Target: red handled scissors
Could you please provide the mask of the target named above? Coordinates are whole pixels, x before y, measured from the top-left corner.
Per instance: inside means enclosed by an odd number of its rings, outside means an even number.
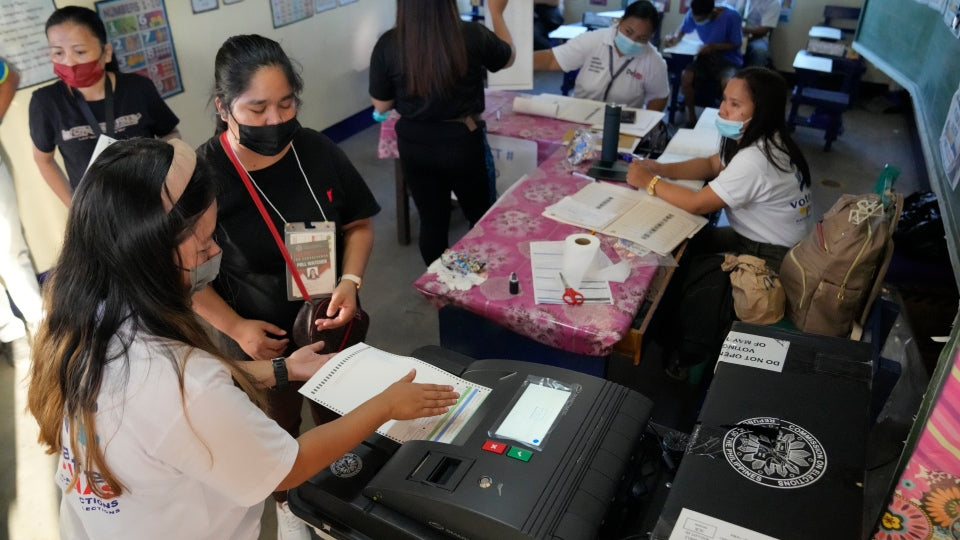
[[[570,287],[562,273],[559,273],[562,284],[565,290],[562,296],[564,302],[570,305],[580,305],[584,303],[585,299],[583,294]]]

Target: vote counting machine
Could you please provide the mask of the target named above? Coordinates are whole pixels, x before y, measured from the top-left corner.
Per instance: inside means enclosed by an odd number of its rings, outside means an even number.
[[[509,360],[473,360],[437,347],[424,347],[412,355],[492,391],[450,444],[426,440],[413,440],[400,444],[375,434],[314,478],[289,492],[289,505],[296,515],[335,538],[362,539],[559,539],[570,540],[596,538],[604,520],[617,509],[617,495],[631,479],[632,458],[641,440],[653,404],[649,400],[630,389],[596,377],[556,367]],[[534,416],[530,431],[545,434],[524,440],[523,434],[504,437],[498,429],[515,409],[544,381],[552,383],[549,399]]]

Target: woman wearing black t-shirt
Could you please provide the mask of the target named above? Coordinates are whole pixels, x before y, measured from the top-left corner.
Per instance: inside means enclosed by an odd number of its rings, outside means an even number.
[[[41,175],[52,190],[67,206],[88,165],[101,132],[115,139],[142,137],[167,139],[180,137],[177,127],[179,120],[161,98],[152,80],[137,74],[119,73],[112,45],[108,43],[104,24],[95,11],[83,7],[69,6],[57,10],[48,18],[45,29],[54,70],[60,81],[36,90],[29,105],[30,134],[34,145],[33,156]],[[59,148],[63,158],[66,175],[54,159],[54,151]]]
[[[508,0],[488,0],[494,32],[479,24],[461,21],[455,0],[397,0],[397,25],[378,40],[371,57],[369,89],[372,103],[379,115],[395,107],[401,117],[396,126],[401,167],[420,216],[419,246],[424,262],[429,265],[448,247],[451,190],[455,195],[472,227],[492,204],[491,172],[488,168],[485,130],[480,116],[484,109],[483,70],[497,71],[512,64],[514,53],[511,37],[502,16]]]
[[[290,337],[302,300],[288,300],[287,276],[291,274],[237,167],[231,162],[227,152],[235,154],[281,238],[288,224],[334,225],[335,233],[336,268],[319,270],[336,272],[328,314],[320,323],[324,329],[341,326],[352,319],[358,307],[357,295],[372,247],[374,233],[371,217],[381,210],[369,189],[341,149],[322,133],[300,126],[297,116],[303,82],[278,42],[256,35],[238,35],[225,40],[215,58],[214,102],[219,115],[216,135],[198,148],[198,156],[211,164],[218,185],[216,237],[223,251],[220,272],[215,282],[193,296],[193,309],[226,336],[225,352],[240,358],[267,360],[288,355],[296,348]],[[292,387],[268,391],[271,417],[295,437],[299,433],[302,396]],[[284,492],[276,494],[280,531],[299,524],[286,505]],[[314,408],[314,419],[319,423],[332,417]]]

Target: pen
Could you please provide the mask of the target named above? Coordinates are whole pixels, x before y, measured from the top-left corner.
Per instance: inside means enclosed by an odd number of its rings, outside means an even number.
[[[586,179],[592,182],[596,182],[596,179],[592,177],[582,173],[576,171],[572,171],[571,174],[578,177]]]
[[[584,118],[584,121],[589,120],[589,118],[590,118],[599,111],[600,111],[600,108],[596,108],[589,114]]]

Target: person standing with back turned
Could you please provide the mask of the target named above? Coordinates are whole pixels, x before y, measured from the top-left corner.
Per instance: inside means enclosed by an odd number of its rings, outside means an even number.
[[[371,59],[369,89],[376,119],[394,107],[402,115],[396,126],[402,172],[420,215],[419,246],[422,258],[428,266],[449,246],[448,233],[451,211],[450,192],[454,193],[472,228],[492,204],[493,194],[484,123],[480,116],[484,109],[483,70],[497,71],[513,64],[514,52],[511,37],[502,16],[508,0],[488,0],[494,32],[480,24],[461,21],[455,0],[397,0],[397,26],[381,36],[374,48]]]

